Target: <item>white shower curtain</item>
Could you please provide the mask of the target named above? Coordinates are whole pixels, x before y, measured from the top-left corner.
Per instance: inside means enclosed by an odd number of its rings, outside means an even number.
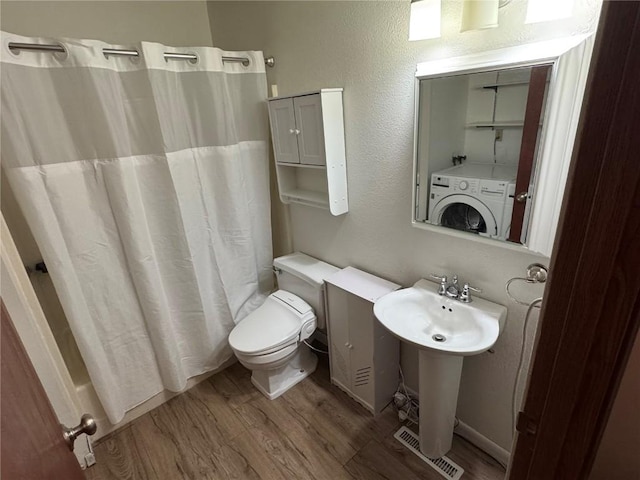
[[[262,52],[225,52],[211,47],[173,48],[153,43],[116,46],[97,41],[27,38],[2,32],[1,96],[2,100],[2,167],[40,248],[96,390],[112,424],[122,420],[125,412],[165,389],[181,391],[188,378],[216,368],[232,356],[226,337],[235,324],[262,303],[271,285],[271,254],[266,111],[266,82]],[[8,42],[63,44],[67,53],[10,52]],[[103,48],[137,48],[139,58],[103,55]],[[164,59],[164,52],[196,53],[198,61]],[[222,62],[222,55],[249,57],[250,65]]]

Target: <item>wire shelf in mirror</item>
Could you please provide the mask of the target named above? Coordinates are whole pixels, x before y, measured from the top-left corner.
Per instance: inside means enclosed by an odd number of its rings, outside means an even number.
[[[519,86],[528,85],[530,81],[505,81],[503,82],[498,82],[487,84],[478,85],[478,86],[474,88],[480,89],[493,89],[501,87]],[[548,79],[546,83],[550,83]]]
[[[465,128],[492,128],[496,127],[503,128],[522,128],[525,122],[521,120],[515,120],[513,121],[496,121],[476,122],[472,122],[465,124]]]

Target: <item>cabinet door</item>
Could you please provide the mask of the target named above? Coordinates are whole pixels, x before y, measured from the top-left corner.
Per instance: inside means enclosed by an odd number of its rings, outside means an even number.
[[[299,130],[298,139],[299,156],[301,164],[316,165],[326,165],[322,111],[320,94],[315,94],[298,97],[293,99],[297,129]]]
[[[328,303],[328,322],[330,355],[331,373],[332,381],[347,391],[351,391],[351,376],[350,355],[348,306],[349,294],[343,290],[330,284],[327,285]]]
[[[294,113],[294,104],[291,98],[275,100],[269,102],[269,114],[274,152],[276,161],[280,163],[300,163],[300,159],[298,149],[296,121]]]
[[[374,409],[374,385],[373,356],[374,340],[373,329],[374,323],[373,304],[367,300],[352,295],[349,299],[348,311],[349,325],[349,341],[351,353],[350,357],[352,377],[352,392],[371,408]]]

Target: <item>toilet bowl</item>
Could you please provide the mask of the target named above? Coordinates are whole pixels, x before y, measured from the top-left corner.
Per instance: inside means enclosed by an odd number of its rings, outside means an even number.
[[[229,336],[229,343],[239,361],[247,368],[253,371],[251,379],[254,386],[270,399],[274,399],[316,370],[317,358],[302,341],[310,337],[316,328],[316,317],[311,306],[295,295],[287,291],[279,290],[269,296],[262,306],[246,317],[234,328]]]
[[[271,294],[261,306],[238,323],[229,335],[229,344],[240,363],[252,371],[251,381],[255,387],[271,400],[276,398],[315,371],[318,359],[303,342],[313,334],[319,324],[324,325],[324,279],[340,269],[303,254],[295,253],[274,260],[274,270],[279,273],[278,284],[281,289]],[[295,293],[305,295],[305,299]]]

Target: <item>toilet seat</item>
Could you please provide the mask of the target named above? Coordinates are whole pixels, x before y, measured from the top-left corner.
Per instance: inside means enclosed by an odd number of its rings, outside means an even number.
[[[269,363],[283,356],[289,356],[295,349],[301,337],[306,339],[315,329],[316,318],[312,308],[303,300],[287,291],[279,290],[268,297],[264,304],[238,323],[229,336],[229,344],[239,358],[265,356],[258,363]],[[259,360],[254,358],[252,362]]]
[[[280,349],[267,354],[255,355],[246,355],[235,351],[236,358],[246,367],[252,370],[268,370],[277,368],[289,362],[292,357],[295,356],[299,348],[298,342],[295,342]]]

